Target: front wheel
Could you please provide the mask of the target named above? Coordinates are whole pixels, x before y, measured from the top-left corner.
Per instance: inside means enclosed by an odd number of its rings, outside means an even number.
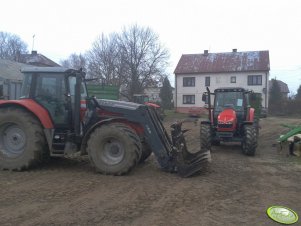
[[[256,151],[257,145],[257,135],[256,130],[253,125],[244,125],[244,134],[242,144],[242,152],[246,155],[250,156],[254,156]]]
[[[141,146],[137,145],[136,137],[133,136],[134,131],[130,128],[125,126],[120,126],[120,124],[108,124],[95,129],[91,135],[88,141],[88,145],[87,149],[89,157],[91,164],[95,167],[96,171],[104,174],[115,175],[122,175],[128,173],[138,162],[140,157],[138,153],[141,153]]]
[[[200,137],[201,151],[206,151],[211,150],[212,140],[211,125],[209,124],[201,124],[200,129]]]

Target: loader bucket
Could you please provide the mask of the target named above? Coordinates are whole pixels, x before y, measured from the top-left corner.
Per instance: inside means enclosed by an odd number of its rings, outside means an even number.
[[[171,132],[173,145],[175,149],[174,153],[175,157],[176,170],[178,174],[182,177],[187,177],[192,176],[201,172],[206,171],[207,166],[208,168],[208,163],[211,162],[211,157],[210,150],[203,150],[193,153],[189,152],[187,149],[184,133],[188,131],[187,130],[183,130],[181,129],[182,123],[180,122],[176,122],[178,123],[175,123],[171,126],[172,130]]]
[[[211,160],[210,150],[205,152],[189,153],[188,152],[185,154],[190,154],[188,155],[190,159],[190,160],[179,157],[177,159],[177,173],[182,177],[187,177],[192,176],[199,173],[206,171],[208,164]]]

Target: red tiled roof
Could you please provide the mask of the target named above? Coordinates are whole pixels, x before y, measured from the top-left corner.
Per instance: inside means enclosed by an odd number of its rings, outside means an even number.
[[[180,59],[178,63],[174,72],[176,74],[182,74],[205,73],[213,73],[232,72],[255,71],[270,71],[269,55],[269,51],[249,51],[247,52],[231,52],[219,53],[197,54],[183,54]]]

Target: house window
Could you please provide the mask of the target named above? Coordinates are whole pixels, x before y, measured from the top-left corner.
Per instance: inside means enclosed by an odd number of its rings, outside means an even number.
[[[195,85],[195,77],[187,77],[183,78],[183,87],[194,87]]]
[[[183,104],[195,104],[195,95],[183,95]]]
[[[210,86],[210,77],[205,77],[205,86]]]
[[[248,78],[248,85],[262,85],[262,75],[249,75]]]
[[[3,84],[0,84],[0,99],[4,99],[3,86]]]
[[[236,76],[231,76],[230,81],[232,83],[236,83]]]

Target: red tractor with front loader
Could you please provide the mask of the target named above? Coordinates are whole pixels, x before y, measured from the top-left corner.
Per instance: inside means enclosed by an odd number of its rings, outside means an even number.
[[[202,170],[210,158],[210,151],[200,151],[193,153],[187,152],[184,134],[185,130],[181,129],[181,123],[173,123],[171,131],[171,139],[155,110],[145,105],[127,102],[99,99],[88,96],[85,81],[85,73],[81,70],[76,70],[59,67],[31,67],[22,69],[24,76],[22,88],[22,97],[18,100],[0,100],[0,169],[21,171],[27,169],[52,157],[63,156],[75,153],[79,153],[83,155],[88,155],[91,163],[95,168],[97,172],[113,175],[122,175],[127,173],[139,163],[145,160],[153,152],[161,167],[164,171],[175,172],[184,177],[192,175]]]
[[[207,86],[207,92],[203,93],[202,100],[208,105],[209,115],[208,120],[201,122],[200,134],[201,138],[201,149],[211,150],[211,145],[218,145],[222,142],[236,142],[240,143],[244,154],[250,156],[254,156],[257,148],[257,140],[259,129],[257,114],[255,114],[255,109],[250,106],[250,99],[253,93],[243,88],[216,88],[212,94]],[[213,97],[213,106],[212,102],[211,97]]]

